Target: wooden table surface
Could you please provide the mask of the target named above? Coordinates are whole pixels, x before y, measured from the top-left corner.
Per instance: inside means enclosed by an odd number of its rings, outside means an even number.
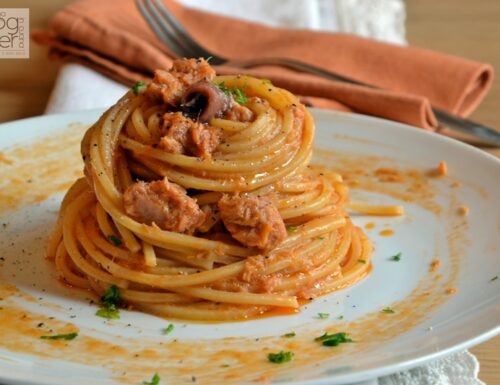
[[[407,0],[407,37],[411,44],[490,63],[500,72],[500,0]],[[46,59],[46,50],[32,43],[30,60],[0,60],[0,122],[42,114],[51,90],[59,65]],[[481,363],[480,378],[489,385],[500,385],[500,336],[496,337],[471,349]],[[30,8],[30,24],[32,29],[44,27],[52,14],[70,0],[2,0],[1,7],[21,7]],[[500,130],[500,75],[495,81],[492,89],[481,105],[470,117]],[[500,150],[487,150],[500,157]]]

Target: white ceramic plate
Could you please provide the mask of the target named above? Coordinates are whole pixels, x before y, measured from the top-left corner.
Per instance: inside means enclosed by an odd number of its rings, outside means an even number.
[[[19,207],[0,216],[0,253],[1,285],[13,284],[23,293],[2,301],[5,307],[12,301],[21,309],[71,323],[80,329],[80,334],[124,346],[124,352],[90,360],[88,353],[78,351],[82,345],[78,340],[56,344],[31,336],[9,335],[0,325],[0,382],[7,384],[111,384],[124,382],[140,384],[158,370],[164,384],[180,384],[195,381],[200,384],[247,384],[263,381],[299,385],[341,384],[359,381],[406,369],[479,343],[500,331],[500,279],[491,280],[500,274],[500,204],[500,161],[476,149],[458,142],[393,122],[358,115],[314,111],[317,124],[316,144],[320,149],[335,150],[334,156],[322,150],[315,160],[343,170],[356,171],[349,179],[372,186],[372,191],[352,190],[353,199],[377,203],[404,203],[407,213],[404,217],[369,218],[355,215],[353,221],[361,226],[374,221],[375,227],[366,231],[375,244],[372,274],[352,288],[325,296],[305,306],[299,314],[223,324],[204,324],[164,320],[147,314],[122,310],[121,320],[106,322],[94,315],[96,307],[84,299],[89,296],[64,287],[56,278],[54,267],[44,259],[44,244],[54,223],[62,194],[55,194],[40,202]],[[102,110],[70,114],[45,116],[0,125],[0,150],[8,160],[12,146],[25,147],[41,137],[62,135],[75,138],[83,132],[70,123],[94,123]],[[349,332],[356,343],[326,349],[312,340],[326,330]],[[406,183],[379,182],[373,171],[382,167],[398,167]],[[292,362],[280,365],[267,362],[267,352],[281,349],[295,352]],[[56,182],[51,175],[41,175],[37,164],[32,164],[33,189]],[[447,160],[450,177],[432,178],[425,175],[441,160]],[[174,363],[169,355],[176,350],[175,344],[195,347]],[[67,162],[56,148],[50,155],[51,161],[61,164]],[[150,356],[130,354],[131,347],[151,350]],[[164,337],[160,331],[172,321],[175,331]],[[437,272],[429,272],[429,266],[435,258],[442,262]],[[468,217],[459,213],[461,204],[471,209]],[[293,330],[298,335],[287,340],[279,336]],[[317,312],[330,313],[329,319],[319,320]],[[13,166],[0,159],[0,171]],[[400,262],[391,261],[390,256],[402,252]],[[7,189],[12,181],[0,180],[1,189]],[[395,231],[393,236],[380,236],[383,229]],[[29,326],[29,321],[19,319],[19,329]],[[161,342],[164,354],[152,354]],[[395,314],[384,314],[381,310],[390,307]],[[242,352],[216,353],[226,348]],[[70,150],[78,151],[76,138]]]

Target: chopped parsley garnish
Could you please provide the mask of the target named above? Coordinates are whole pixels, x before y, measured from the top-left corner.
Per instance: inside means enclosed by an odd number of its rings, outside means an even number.
[[[343,320],[344,316],[343,318],[343,315],[341,315],[336,318],[339,320]]]
[[[109,306],[113,305],[116,306],[120,305],[121,301],[121,295],[119,289],[116,285],[111,285],[106,291],[101,298],[101,301],[104,306]]]
[[[290,333],[283,334],[282,337],[287,338],[291,338],[296,336],[296,333],[294,332],[288,332]]]
[[[291,226],[286,226],[286,230],[292,232],[296,230],[297,230],[298,227],[297,226],[293,226],[289,225]]]
[[[354,341],[350,338],[348,336],[345,332],[338,332],[340,333],[330,334],[324,333],[322,336],[315,338],[315,341],[321,342],[325,346],[337,346],[342,343],[350,343]]]
[[[41,339],[52,340],[67,340],[67,341],[75,339],[78,335],[78,333],[74,332],[75,333],[62,334],[46,336],[42,336],[40,337]]]
[[[324,237],[319,237],[319,240],[324,240],[326,238]]]
[[[100,317],[108,319],[120,319],[119,309],[114,305],[109,305],[111,306],[104,307],[98,310],[97,310],[95,314]]]
[[[381,310],[382,313],[387,314],[394,314],[395,312],[394,310],[388,307],[389,308],[385,308]]]
[[[115,246],[120,246],[122,243],[121,239],[112,234],[113,235],[108,235],[108,240],[112,242]]]
[[[243,105],[247,103],[248,99],[248,98],[242,89],[234,89],[232,91],[235,101]]]
[[[222,83],[218,84],[219,89],[224,93],[227,95],[231,95],[232,94],[236,102],[240,104],[246,104],[248,100],[248,96],[244,93],[243,89],[235,88],[237,89],[228,89],[223,81]]]
[[[398,262],[402,259],[401,258],[402,253],[400,251],[399,253],[391,257],[390,256],[390,260]]]
[[[358,259],[358,263],[366,264],[367,261],[363,259]]]
[[[137,81],[133,86],[132,89],[135,95],[137,95],[140,93],[144,92],[146,88],[146,86],[145,82],[141,81]]]
[[[143,385],[158,385],[160,382],[160,375],[159,377],[158,373],[155,373],[152,378],[151,381],[143,381]]]
[[[498,275],[490,279],[490,283],[491,282],[495,281],[499,279]]]
[[[170,333],[174,330],[174,326],[173,324],[169,324],[163,331],[163,334],[166,335]]]
[[[325,319],[329,318],[330,314],[328,313],[320,313],[322,312],[318,313],[318,317],[321,319]]]
[[[272,81],[268,79],[261,79],[262,83],[265,84],[273,85]]]
[[[96,315],[104,318],[111,319],[119,319],[120,317],[118,306],[122,303],[121,295],[119,289],[116,285],[111,285],[106,291],[101,298],[101,304],[104,306],[96,312]]]
[[[227,88],[224,82],[223,82],[219,84],[218,85],[219,89],[224,93],[227,95],[230,95],[231,91]]]
[[[269,353],[267,357],[270,362],[279,364],[291,361],[294,355],[294,353],[289,351],[287,352],[281,351],[278,353]]]

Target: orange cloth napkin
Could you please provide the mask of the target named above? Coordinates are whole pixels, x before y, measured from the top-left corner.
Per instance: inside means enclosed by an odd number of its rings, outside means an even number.
[[[301,60],[384,89],[380,90],[326,80],[319,77],[279,67],[266,66],[253,69],[242,69],[226,66],[215,67],[220,74],[244,73],[272,80],[275,85],[288,89],[316,107],[353,111],[399,121],[431,130],[438,126],[430,106],[435,106],[461,116],[467,116],[478,106],[490,87],[493,79],[493,70],[490,65],[413,47],[402,47],[346,34],[275,28],[186,8],[171,0],[163,0],[171,12],[201,45],[223,57],[237,60],[261,57],[286,57]],[[39,31],[32,34],[35,41],[50,46],[50,54],[52,58],[83,63],[125,84],[132,84],[138,80],[150,77],[154,69],[170,67],[174,56],[156,37],[143,19],[132,0],[78,0],[60,11],[51,20],[48,31]]]

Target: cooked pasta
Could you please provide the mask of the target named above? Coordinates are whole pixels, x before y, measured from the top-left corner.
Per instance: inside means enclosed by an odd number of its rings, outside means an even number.
[[[315,125],[310,113],[293,94],[266,81],[247,76],[217,76],[204,60],[184,59],[175,62],[171,71],[157,71],[149,86],[139,83],[111,108],[87,131],[81,146],[86,176],[76,181],[63,199],[57,224],[48,246],[48,257],[54,259],[57,271],[68,284],[101,294],[112,285],[119,288],[122,297],[130,307],[167,317],[219,321],[244,319],[280,309],[298,309],[300,302],[353,284],[369,273],[372,247],[362,230],[352,224],[347,213],[348,189],[337,173],[309,165],[312,153]],[[395,208],[384,208],[382,214],[399,214]],[[373,214],[373,207],[365,206],[357,208]]]

